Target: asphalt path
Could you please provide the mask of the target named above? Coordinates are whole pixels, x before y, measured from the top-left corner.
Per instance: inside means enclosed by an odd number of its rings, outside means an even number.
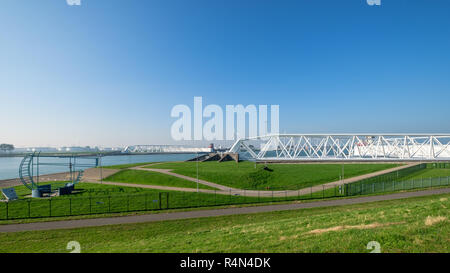
[[[398,193],[383,195],[369,196],[353,198],[321,201],[302,203],[297,203],[273,205],[267,205],[246,207],[203,210],[150,214],[130,216],[73,220],[67,220],[47,222],[41,222],[21,224],[0,225],[0,232],[11,232],[34,231],[45,230],[68,229],[113,225],[153,222],[160,221],[210,217],[245,214],[292,210],[321,207],[341,206],[345,205],[360,204],[378,201],[394,200],[413,197],[427,196],[432,195],[450,193],[450,188],[441,188],[430,190]]]

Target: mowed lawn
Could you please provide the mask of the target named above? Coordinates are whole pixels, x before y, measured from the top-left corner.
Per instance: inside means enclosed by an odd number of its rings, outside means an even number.
[[[202,162],[198,163],[198,168],[199,178],[208,181],[236,188],[265,190],[268,189],[298,189],[339,180],[341,177],[343,168],[345,178],[348,178],[374,172],[399,166],[399,164],[267,164],[268,170],[264,170],[264,165],[260,164],[255,165],[254,163],[245,161],[240,163],[232,162]],[[146,167],[148,168],[171,169],[176,173],[192,177],[196,177],[197,173],[197,162],[169,162]]]
[[[15,187],[17,193],[20,199],[9,203],[4,202],[0,202],[0,225],[3,220],[12,219],[25,219],[31,217],[36,218],[77,216],[78,215],[113,213],[122,212],[167,209],[201,207],[208,206],[231,205],[272,201],[272,198],[267,198],[249,197],[237,195],[229,195],[175,191],[161,190],[133,187],[127,187],[104,184],[97,184],[84,182],[75,186],[76,191],[72,195],[56,196],[51,198],[51,203],[49,198],[30,198],[30,191],[24,186],[19,186]]]
[[[426,168],[413,173],[407,176],[402,178],[401,180],[405,181],[406,180],[425,179],[431,178],[446,177],[450,177],[450,169],[446,169],[442,168],[443,169],[435,168]]]
[[[258,253],[267,252],[359,252],[368,253],[367,244],[372,241],[379,242],[382,252],[450,252],[450,226],[449,221],[450,213],[450,194],[432,196],[337,207],[319,208],[267,213],[192,219],[135,224],[96,227],[67,230],[39,231],[0,234],[0,252],[68,252],[66,248],[68,241],[78,241],[81,246],[81,252],[250,252]]]
[[[197,183],[195,182],[168,175],[150,171],[140,170],[123,170],[119,172],[108,177],[103,180],[106,181],[110,181],[126,183],[148,185],[153,185],[173,187],[190,188],[197,188]],[[209,189],[213,190],[216,189],[202,184],[198,184],[200,189]]]

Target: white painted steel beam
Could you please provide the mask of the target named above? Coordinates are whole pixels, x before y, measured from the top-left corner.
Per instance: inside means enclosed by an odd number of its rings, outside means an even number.
[[[234,143],[229,152],[237,152],[250,159],[260,161],[316,160],[346,160],[350,161],[365,160],[377,161],[390,160],[406,161],[413,160],[432,160],[441,161],[450,160],[450,134],[378,134],[279,134],[240,139]]]

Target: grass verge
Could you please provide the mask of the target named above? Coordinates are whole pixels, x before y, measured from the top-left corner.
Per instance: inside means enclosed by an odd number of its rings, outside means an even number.
[[[191,181],[168,175],[149,171],[141,170],[123,170],[119,172],[108,177],[103,180],[105,181],[109,181],[127,183],[147,185],[153,185],[173,187],[192,188],[197,188],[197,183]],[[215,188],[211,187],[202,184],[198,184],[200,189],[204,189],[215,190]]]
[[[264,165],[244,161],[239,163],[231,162],[203,162],[199,163],[199,178],[204,180],[239,189],[274,190],[281,188],[294,190],[339,180],[344,172],[345,178],[348,178],[391,168],[399,166],[399,164],[268,164],[265,169]],[[197,167],[196,162],[168,162],[146,167],[149,168],[172,169],[174,173],[185,175],[191,177],[196,177],[197,173]]]
[[[28,232],[0,234],[0,252],[66,252],[67,243],[74,240],[80,242],[82,252],[368,252],[366,246],[372,240],[380,243],[382,252],[450,252],[449,238],[450,194],[440,195],[344,206],[254,214],[169,221],[63,230]]]

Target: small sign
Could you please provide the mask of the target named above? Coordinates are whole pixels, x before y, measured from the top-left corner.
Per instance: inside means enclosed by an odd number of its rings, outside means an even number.
[[[8,201],[13,201],[18,199],[18,197],[16,193],[14,188],[3,188],[5,189],[1,189],[2,193]]]

